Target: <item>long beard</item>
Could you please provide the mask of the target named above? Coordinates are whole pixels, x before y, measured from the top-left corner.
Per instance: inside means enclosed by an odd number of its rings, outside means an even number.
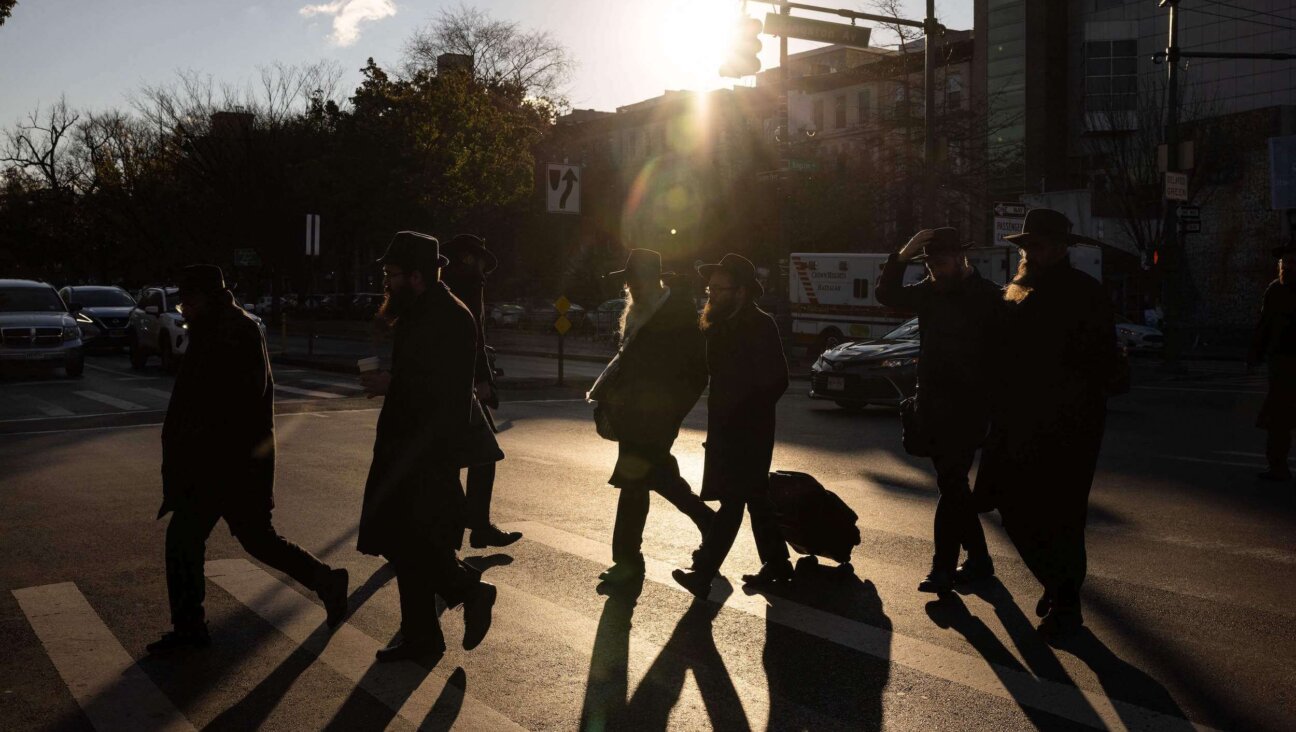
[[[714,328],[716,324],[731,317],[736,311],[739,305],[737,302],[724,306],[719,306],[709,300],[705,304],[702,313],[699,318],[699,326],[703,332],[707,332]]]
[[[1041,269],[1036,265],[1032,265],[1027,257],[1021,257],[1016,274],[1013,279],[1004,290],[1004,300],[1008,302],[1019,303],[1025,300],[1033,290]]]
[[[1280,259],[1278,263],[1278,280],[1280,284],[1291,287],[1296,285],[1296,281],[1293,281],[1291,274],[1288,269],[1283,260]]]
[[[408,308],[413,299],[412,294],[406,289],[395,290],[387,287],[384,292],[384,299],[378,311],[378,317],[387,322],[389,326],[394,326],[399,318]]]

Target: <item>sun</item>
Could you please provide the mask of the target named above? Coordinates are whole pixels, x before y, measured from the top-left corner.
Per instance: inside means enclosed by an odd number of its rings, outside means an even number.
[[[667,78],[673,88],[700,90],[714,89],[732,83],[719,75],[719,68],[725,59],[735,23],[741,12],[741,3],[736,0],[670,0],[657,4],[662,27],[657,36],[662,50],[662,66],[668,71]]]

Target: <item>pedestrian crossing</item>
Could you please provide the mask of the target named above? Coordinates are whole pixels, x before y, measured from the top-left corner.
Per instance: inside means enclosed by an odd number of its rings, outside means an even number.
[[[718,582],[707,602],[694,602],[687,612],[715,615],[726,612],[753,618],[985,696],[1092,728],[1154,730],[1211,729],[1104,694],[1101,686],[1079,679],[1074,685],[1034,675],[1025,659],[1009,665],[773,595],[741,593]],[[503,730],[526,729],[526,719],[501,712],[499,699],[468,690],[450,654],[429,671],[410,662],[374,664],[374,652],[385,643],[373,634],[372,623],[358,623],[355,616],[330,633],[324,625],[324,610],[300,591],[243,558],[208,561],[208,580],[323,665],[390,709],[394,715],[417,728]],[[156,729],[186,730],[195,728],[139,668],[74,583],[63,582],[13,591],[22,612],[72,696],[96,730]],[[542,632],[588,663],[590,688],[603,682],[598,671],[608,664],[624,663],[627,680],[621,694],[638,693],[634,683],[646,684],[660,663],[688,664],[671,656],[680,650],[626,621],[628,641],[609,658],[599,642],[608,616],[598,620],[530,582],[512,582],[495,574],[487,577],[501,589],[491,633],[479,654],[507,638]],[[773,729],[772,706],[812,723],[821,712],[781,696],[749,677],[737,673],[728,682],[746,728]],[[501,527],[525,532],[524,542],[576,561],[602,567],[611,559],[609,545],[543,523],[528,520]],[[647,582],[692,600],[670,577],[671,563],[647,557]],[[620,703],[587,691],[583,725],[597,729],[601,705]],[[458,638],[457,612],[444,617],[447,639]],[[705,703],[689,695],[676,703],[697,706]],[[838,726],[823,718],[808,728]]]

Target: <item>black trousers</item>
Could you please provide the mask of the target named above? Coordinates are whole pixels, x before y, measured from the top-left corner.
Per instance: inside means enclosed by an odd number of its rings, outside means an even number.
[[[329,567],[309,552],[278,534],[272,526],[270,509],[255,509],[244,506],[223,507],[195,500],[186,502],[174,510],[166,532],[166,571],[172,625],[178,629],[191,629],[204,623],[205,580],[204,571],[206,541],[218,521],[224,517],[233,534],[252,557],[269,566],[286,574],[308,589],[315,590]]]
[[[1278,475],[1290,475],[1288,461],[1292,443],[1292,429],[1287,429],[1267,429],[1266,452],[1267,459],[1271,473]]]
[[[613,559],[615,563],[643,564],[643,557],[641,552],[642,538],[650,506],[650,491],[655,491],[700,526],[705,526],[712,520],[713,512],[692,490],[686,480],[677,475],[664,477],[659,483],[648,487],[624,487],[620,489],[613,535]]]
[[[1074,506],[1075,501],[1065,501],[1058,504],[1073,504],[1069,507],[1048,511],[1008,504],[1000,507],[1005,529],[1024,562],[1052,599],[1056,608],[1078,609],[1080,605],[1080,590],[1087,572],[1087,557],[1084,534],[1086,521],[1083,500],[1078,511]]]
[[[936,471],[939,496],[934,521],[934,550],[932,570],[952,572],[956,568],[961,548],[966,549],[970,558],[983,558],[989,555],[983,530],[973,505],[968,475],[975,458],[975,449],[967,449],[934,456],[933,460]]]
[[[413,642],[444,643],[435,601],[436,595],[440,595],[448,607],[455,607],[462,603],[480,582],[480,573],[460,560],[451,546],[436,546],[433,542],[417,542],[408,547],[385,555],[394,570],[397,581],[401,614],[401,631],[405,640]]]
[[[467,528],[471,530],[485,528],[490,524],[490,509],[496,472],[496,466],[494,462],[467,467],[466,488],[466,516]]]
[[[789,559],[789,553],[781,531],[774,517],[773,507],[768,498],[768,479],[758,486],[754,486],[747,498],[726,498],[721,500],[719,509],[706,532],[693,568],[697,572],[709,575],[716,575],[732,547],[741,525],[744,507],[750,515],[752,531],[761,564]]]

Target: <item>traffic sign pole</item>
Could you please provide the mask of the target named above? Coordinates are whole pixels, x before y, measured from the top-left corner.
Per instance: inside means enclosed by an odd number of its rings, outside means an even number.
[[[570,309],[572,303],[564,296],[560,296],[554,304],[555,310],[560,314],[554,325],[558,335],[558,386],[564,386],[564,350],[565,334],[571,327],[571,322],[565,315]]]

